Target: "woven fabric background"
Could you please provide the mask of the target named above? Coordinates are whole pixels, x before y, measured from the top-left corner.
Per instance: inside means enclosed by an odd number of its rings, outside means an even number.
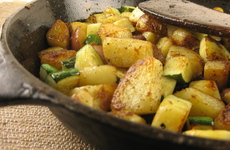
[[[0,150],[7,149],[11,150],[16,149],[41,149],[52,150],[50,149],[57,150],[88,150],[92,149],[89,144],[86,144],[78,137],[62,125],[62,123],[50,112],[48,108],[43,106],[23,105],[17,106],[9,106],[0,108]]]
[[[90,145],[83,142],[80,138],[65,127],[62,124],[51,112],[47,107],[43,106],[24,105],[12,106],[0,107],[0,150],[18,150],[22,149],[35,150],[39,149],[54,150],[95,150]],[[10,2],[4,2],[0,3],[0,28],[7,17],[16,10],[22,7],[27,2],[19,1],[14,1]]]

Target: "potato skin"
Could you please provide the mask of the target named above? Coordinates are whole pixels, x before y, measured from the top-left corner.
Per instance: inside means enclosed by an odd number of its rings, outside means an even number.
[[[145,14],[141,16],[138,20],[136,26],[136,30],[141,32],[145,32],[147,31],[155,33],[159,35],[159,37],[162,37],[167,35],[167,26],[163,23],[156,19]]]
[[[172,39],[176,45],[188,48],[192,50],[196,50],[199,49],[199,42],[200,42],[190,31],[180,28],[179,28],[175,30],[172,35]]]
[[[81,26],[77,27],[77,28],[71,37],[71,47],[72,49],[77,51],[81,49],[84,45],[84,41],[85,41],[87,37],[86,38],[86,33],[82,27]]]

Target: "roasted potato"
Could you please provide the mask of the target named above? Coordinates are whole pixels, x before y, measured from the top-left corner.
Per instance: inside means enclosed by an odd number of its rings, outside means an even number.
[[[214,128],[220,130],[229,130],[230,132],[230,104],[226,105],[225,107],[218,115],[214,120]]]
[[[103,51],[106,62],[113,65],[117,67],[129,67],[137,61],[137,60],[145,58],[149,56],[153,56],[153,50],[152,43],[147,41],[138,40],[130,38],[118,38],[106,37],[103,42]]]
[[[114,23],[105,23],[101,24],[101,25],[99,29],[98,34],[101,37],[102,41],[107,37],[123,38],[132,38],[132,34],[131,30],[130,30],[127,28],[113,24]]]
[[[79,28],[78,26],[72,35],[71,38],[71,49],[74,50],[78,51],[79,50],[84,46],[84,43],[86,39],[87,38],[85,29],[82,28],[84,27],[79,26]]]
[[[136,30],[140,32],[147,32],[147,31],[155,33],[158,37],[158,39],[161,37],[163,37],[167,35],[167,28],[166,24],[163,23],[158,20],[151,17],[145,14],[141,16],[138,20],[135,27],[136,27]]]
[[[189,114],[190,110],[192,106],[192,103],[188,101],[182,99],[172,95],[170,95],[165,97],[159,106],[159,107],[155,115],[151,124],[151,126],[167,130],[174,132],[180,132],[186,121],[186,119]]]
[[[121,80],[117,88],[114,93],[113,98],[111,102],[111,109],[114,111],[120,111],[122,110],[136,113],[137,114],[148,114],[155,113],[160,103],[162,92],[161,77],[163,72],[163,68],[162,63],[158,60],[151,56],[144,59],[139,60],[131,66],[125,75]]]
[[[215,81],[211,80],[196,80],[198,81],[194,81],[189,84],[189,87],[192,87],[197,89],[203,92],[216,98],[221,100],[220,93],[217,85]]]
[[[62,69],[62,65],[61,62],[68,59],[72,58],[76,56],[76,52],[75,50],[71,50],[61,49],[62,50],[57,50],[45,52],[40,52],[38,55],[40,59],[42,64],[49,64],[54,67],[60,70]]]
[[[230,54],[229,52],[223,45],[209,37],[205,37],[201,40],[200,45],[199,53],[201,57],[205,62],[209,60],[222,60],[227,61],[229,58],[229,54]]]
[[[228,83],[229,77],[229,73],[230,65],[229,61],[213,60],[215,61],[207,61],[204,66],[204,79],[209,80],[213,80],[215,81],[217,85],[219,90],[221,91],[225,88],[226,88]]]
[[[142,124],[146,124],[146,123],[145,119],[138,115],[132,112],[124,111],[112,111],[108,113],[110,114],[119,118],[120,118],[133,122]]]
[[[172,34],[172,39],[176,45],[188,48],[194,50],[200,49],[199,48],[199,42],[200,42],[190,31],[180,28],[176,29]]]
[[[87,105],[93,108],[104,111],[109,111],[110,109],[110,105],[113,93],[117,86],[116,84],[103,84],[99,85],[92,85],[77,87],[73,89],[70,93],[71,98],[79,102]]]
[[[196,136],[206,138],[218,140],[225,140],[229,141],[230,139],[230,132],[225,130],[188,130],[184,132],[183,133],[183,134],[192,136]]]
[[[221,95],[221,99],[227,104],[229,104],[230,102],[230,88],[225,88],[227,89],[222,90]]]
[[[192,107],[189,116],[199,116],[215,118],[220,112],[224,109],[225,105],[223,101],[201,91],[195,88],[191,87],[189,87],[175,93],[173,94],[176,96],[183,99],[190,101],[192,103]]]
[[[49,30],[46,35],[47,40],[49,45],[52,46],[59,46],[65,49],[68,49],[69,48],[70,32],[68,26],[64,22],[60,20],[56,20],[56,21]]]
[[[79,86],[90,85],[107,84],[116,84],[117,79],[116,72],[117,74],[117,70],[114,66],[106,65],[99,65],[101,66],[85,67],[80,70],[80,77]],[[103,77],[105,78],[102,78]]]

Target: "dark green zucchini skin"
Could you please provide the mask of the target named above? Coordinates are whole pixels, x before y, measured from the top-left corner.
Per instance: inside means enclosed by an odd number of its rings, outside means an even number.
[[[75,63],[76,59],[76,57],[74,57],[72,58],[61,62],[62,66],[62,69],[69,69],[74,68]]]

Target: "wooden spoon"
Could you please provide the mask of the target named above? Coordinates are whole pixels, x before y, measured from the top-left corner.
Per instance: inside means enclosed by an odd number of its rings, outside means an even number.
[[[174,25],[185,28],[200,32],[205,33],[212,35],[225,37],[230,36],[230,15],[222,12],[217,11],[189,1],[183,0],[152,0],[148,1],[142,2],[139,4],[139,8],[144,12],[149,15],[158,19],[168,24]]]

